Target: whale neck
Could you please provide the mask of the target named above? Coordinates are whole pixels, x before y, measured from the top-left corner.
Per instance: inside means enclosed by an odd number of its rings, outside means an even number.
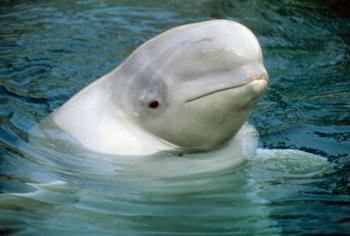
[[[74,96],[61,107],[53,113],[52,117],[55,123],[62,129],[87,148],[94,151],[108,154],[129,155],[149,155],[157,152],[176,149],[178,147],[154,136],[133,123],[133,122],[117,105],[113,103],[111,87],[111,73],[97,80],[82,90]]]

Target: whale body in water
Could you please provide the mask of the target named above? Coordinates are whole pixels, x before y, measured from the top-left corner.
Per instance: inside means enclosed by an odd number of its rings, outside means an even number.
[[[55,124],[89,150],[109,154],[132,155],[146,155],[168,150],[211,150],[222,146],[233,138],[241,128],[263,93],[268,83],[268,76],[264,66],[261,48],[254,34],[246,27],[239,23],[228,20],[213,20],[176,27],[158,35],[141,45],[119,66],[81,90],[53,113],[51,117]]]

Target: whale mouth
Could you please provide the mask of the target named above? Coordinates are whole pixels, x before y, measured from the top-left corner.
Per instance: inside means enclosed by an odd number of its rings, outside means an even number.
[[[229,90],[245,86],[253,82],[258,81],[264,81],[268,82],[268,78],[267,74],[263,73],[262,74],[250,76],[248,82],[242,84],[230,86],[222,88],[215,89],[206,93],[199,95],[195,97],[190,98],[186,100],[185,99],[185,103],[188,103],[214,94]]]

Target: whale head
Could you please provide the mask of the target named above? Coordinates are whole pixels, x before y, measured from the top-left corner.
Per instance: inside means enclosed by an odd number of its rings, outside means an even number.
[[[254,34],[246,27],[236,22],[225,20],[215,20],[177,27],[161,34],[148,41],[135,50],[124,63],[119,66],[112,74],[113,101],[127,116],[131,120],[153,136],[180,147],[195,149],[209,149],[217,147],[223,144],[233,137],[240,129],[262,95],[268,83],[268,76],[263,64],[261,48]]]

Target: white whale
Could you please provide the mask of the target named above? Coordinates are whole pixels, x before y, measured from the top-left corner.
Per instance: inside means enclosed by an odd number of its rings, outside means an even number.
[[[236,22],[227,20],[214,20],[176,27],[149,40],[138,48],[118,67],[94,82],[79,92],[53,113],[52,118],[57,125],[88,149],[106,154],[139,155],[146,155],[166,150],[183,149],[207,150],[219,147],[229,141],[240,129],[266,88],[268,81],[267,73],[264,67],[261,48],[254,34],[246,27]]]

